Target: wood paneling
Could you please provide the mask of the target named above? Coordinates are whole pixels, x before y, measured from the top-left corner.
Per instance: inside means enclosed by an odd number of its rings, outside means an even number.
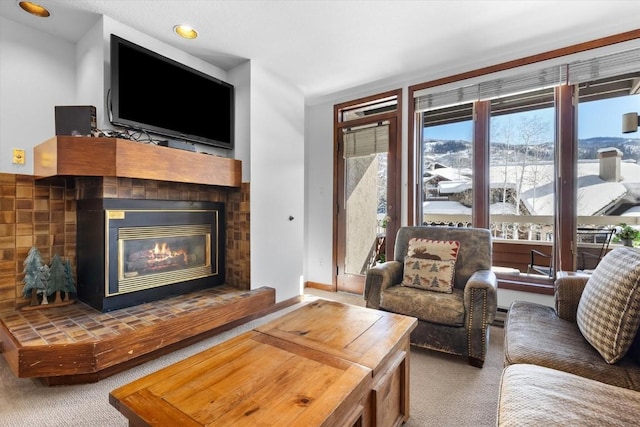
[[[518,269],[522,273],[527,273],[528,265],[530,261],[531,254],[531,250],[534,249],[549,255],[551,254],[552,247],[550,242],[546,243],[537,243],[533,241],[529,242],[522,241],[518,242],[493,240],[493,266],[508,267]]]

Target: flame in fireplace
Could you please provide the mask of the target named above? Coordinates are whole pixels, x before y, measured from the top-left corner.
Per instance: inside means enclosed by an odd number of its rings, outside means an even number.
[[[186,247],[179,247],[181,248],[173,251],[167,242],[155,241],[151,241],[147,247],[151,246],[151,249],[142,249],[138,251],[134,250],[128,253],[126,264],[125,268],[123,272],[125,277],[134,277],[140,274],[147,274],[156,273],[162,271],[170,271],[187,267],[192,266],[197,262],[197,258],[196,254],[190,253]]]
[[[188,261],[188,254],[186,250],[182,249],[172,251],[168,244],[165,242],[160,243],[156,242],[154,247],[151,251],[155,260],[161,260],[171,258],[175,258],[179,256],[182,256],[184,262],[187,263]]]
[[[130,227],[123,227],[118,229],[117,259],[118,263],[117,289],[120,294],[159,287],[215,275],[218,275],[218,264],[212,265],[212,249],[211,228],[210,224],[169,225],[142,227],[138,226]]]

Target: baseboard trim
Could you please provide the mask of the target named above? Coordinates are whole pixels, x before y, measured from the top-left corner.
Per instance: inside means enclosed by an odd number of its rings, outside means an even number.
[[[338,291],[330,284],[326,284],[317,282],[308,281],[306,282],[305,283],[305,288],[311,288],[325,291],[330,292],[334,292]]]

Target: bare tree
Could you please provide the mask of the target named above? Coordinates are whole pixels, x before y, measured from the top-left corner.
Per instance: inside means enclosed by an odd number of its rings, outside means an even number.
[[[500,160],[502,173],[501,182],[502,200],[503,204],[512,197],[516,215],[522,215],[521,209],[525,184],[532,188],[533,196],[532,209],[534,213],[538,187],[544,178],[552,182],[552,176],[541,175],[545,169],[541,167],[541,162],[549,157],[548,146],[553,146],[552,141],[545,140],[549,132],[550,123],[539,114],[526,114],[517,118],[508,116],[503,121],[492,124],[491,133],[491,142],[498,147],[492,155]],[[516,237],[518,233],[518,224],[511,224],[508,230],[503,231],[505,237]],[[510,194],[510,187],[513,183],[514,191]]]
[[[517,127],[518,138],[522,141],[525,152],[521,159],[521,168],[520,177],[517,188],[518,206],[523,192],[522,189],[524,183],[530,184],[533,190],[532,207],[535,213],[536,192],[542,176],[541,174],[540,163],[544,155],[542,149],[545,142],[544,138],[548,134],[549,124],[541,116],[537,115],[526,115],[521,117]]]

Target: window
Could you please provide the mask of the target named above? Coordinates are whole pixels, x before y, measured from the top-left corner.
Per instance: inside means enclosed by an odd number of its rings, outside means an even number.
[[[555,192],[554,179],[554,161],[556,148],[554,119],[555,114],[553,89],[546,89],[494,100],[491,104],[490,129],[490,190],[489,194],[490,226],[494,238],[517,240],[531,240],[552,241]]]
[[[640,111],[640,93],[637,93],[640,82],[640,72],[636,72],[604,79],[586,82],[579,85],[577,173],[578,185],[576,205],[578,220],[578,227],[587,227],[601,229],[614,229],[622,224],[632,224],[640,229],[637,220],[640,214],[640,146],[638,142],[640,135],[622,133],[621,119],[624,113]],[[617,244],[621,239],[614,234],[612,241]],[[640,247],[640,241],[634,244]]]
[[[533,59],[526,67],[511,66],[491,75],[479,74],[472,79],[443,81],[444,86],[425,84],[412,88],[416,121],[416,137],[420,138],[415,158],[416,178],[423,181],[416,187],[416,210],[423,223],[452,223],[490,228],[494,237],[494,265],[508,267],[524,272],[529,268],[531,247],[546,247],[551,265],[555,259],[557,269],[575,270],[584,227],[612,228],[621,223],[632,224],[640,229],[640,137],[630,137],[605,130],[614,127],[621,129],[622,114],[640,110],[640,48],[628,48],[619,52],[582,60],[550,61],[548,66]],[[496,242],[505,241],[510,247],[496,251]],[[598,129],[605,133],[586,135],[587,129]],[[602,246],[596,237],[592,237],[594,247]],[[445,207],[458,203],[455,212]],[[463,138],[456,135],[462,127],[465,131]],[[591,110],[609,111],[607,115]],[[579,98],[579,107],[571,100]],[[485,159],[482,150],[488,151]]]
[[[456,225],[467,225],[471,223],[473,174],[472,123],[472,103],[458,106],[424,112],[422,122],[422,153],[421,172],[422,180],[421,215],[423,224]]]

